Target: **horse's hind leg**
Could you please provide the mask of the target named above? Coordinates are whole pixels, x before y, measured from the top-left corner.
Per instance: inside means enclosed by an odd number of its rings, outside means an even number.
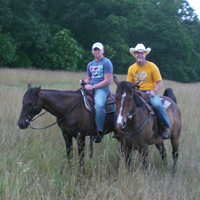
[[[179,139],[171,138],[172,150],[173,148],[172,154],[174,162],[173,169],[173,173],[175,173],[177,169],[177,165],[176,165],[178,160],[179,152],[178,150],[179,146]]]
[[[163,142],[155,145],[159,151],[162,159],[164,163],[165,166],[167,166],[167,156],[165,147]]]
[[[94,137],[90,136],[90,158],[93,158],[93,138]]]

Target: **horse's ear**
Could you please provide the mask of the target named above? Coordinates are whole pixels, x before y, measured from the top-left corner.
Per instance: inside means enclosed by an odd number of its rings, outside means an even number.
[[[134,89],[138,90],[140,88],[139,84],[141,81],[142,80],[138,81],[137,83],[132,82],[134,83],[130,83],[132,84],[130,85],[132,89]]]
[[[31,87],[31,84],[29,83],[27,87],[28,91]]]
[[[120,83],[115,75],[113,75],[113,78],[116,85],[119,86]]]
[[[39,94],[40,90],[41,90],[41,86],[39,86],[36,93]]]

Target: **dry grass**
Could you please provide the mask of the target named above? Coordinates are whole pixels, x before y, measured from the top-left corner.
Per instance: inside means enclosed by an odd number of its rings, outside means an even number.
[[[113,199],[117,200],[126,199],[147,200],[151,199],[162,200],[168,199],[177,200],[189,199],[190,200],[199,199],[200,193],[200,124],[199,93],[200,83],[192,84],[185,84],[164,80],[161,95],[166,87],[172,87],[177,98],[177,101],[182,113],[182,131],[180,139],[180,151],[178,163],[178,170],[174,178],[171,174],[171,169],[173,164],[170,141],[165,141],[168,157],[168,169],[164,168],[158,152],[154,146],[150,146],[148,175],[144,175],[141,169],[140,158],[138,152],[133,152],[133,171],[127,171],[124,167],[124,162],[120,155],[120,150],[119,143],[112,139],[110,135],[106,136],[101,144],[94,144],[94,157],[91,161],[89,157],[88,138],[87,143],[85,162],[86,172],[84,175],[80,170],[78,160],[76,143],[74,140],[74,147],[73,168],[69,169],[66,156],[64,141],[60,130],[56,125],[46,130],[36,131],[30,129],[20,130],[17,125],[17,121],[21,110],[21,102],[28,83],[48,89],[71,90],[77,90],[79,87],[79,80],[86,77],[86,73],[35,70],[13,69],[4,68],[0,70],[0,139],[0,199],[6,200],[29,199],[87,199],[91,200],[98,199]],[[33,123],[35,127],[42,127],[55,122],[55,118],[48,114]],[[118,79],[121,81],[126,79],[126,75],[117,75]],[[112,81],[111,88],[112,92],[115,92],[116,86]]]

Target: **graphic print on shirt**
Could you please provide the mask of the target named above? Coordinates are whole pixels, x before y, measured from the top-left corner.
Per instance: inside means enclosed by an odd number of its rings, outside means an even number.
[[[146,81],[146,73],[143,71],[139,73],[137,72],[139,71],[136,71],[134,80],[136,81],[134,82],[137,82],[141,80],[141,82],[145,83]]]
[[[90,69],[92,76],[92,78],[99,78],[103,77],[103,65],[98,65],[100,66],[91,66]]]

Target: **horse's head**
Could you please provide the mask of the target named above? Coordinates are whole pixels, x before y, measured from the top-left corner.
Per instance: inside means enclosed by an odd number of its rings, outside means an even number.
[[[135,105],[139,105],[140,101],[139,97],[136,91],[136,90],[139,86],[138,87],[139,82],[137,83],[132,83],[125,81],[119,82],[116,76],[114,76],[114,81],[117,86],[118,86],[116,92],[116,105],[118,117],[117,118],[117,127],[122,129],[125,128],[127,120],[132,112]]]
[[[41,103],[39,99],[39,93],[41,89],[41,87],[35,88],[31,88],[31,86],[32,85],[28,84],[28,89],[23,98],[22,107],[21,113],[18,122],[18,127],[19,125],[20,129],[24,129],[28,127],[33,117],[41,111],[42,107]]]

